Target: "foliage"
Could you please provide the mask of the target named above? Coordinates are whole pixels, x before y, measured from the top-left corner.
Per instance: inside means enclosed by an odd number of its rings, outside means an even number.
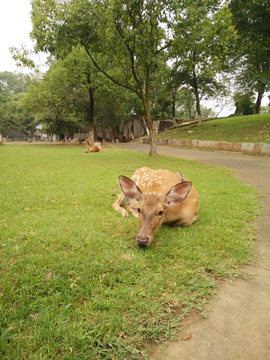
[[[172,55],[174,59],[173,69],[174,73],[178,72],[178,88],[180,85],[189,89],[193,89],[196,102],[196,109],[199,119],[201,118],[200,100],[216,97],[218,93],[225,92],[226,86],[219,80],[221,71],[228,71],[228,61],[231,47],[235,40],[235,32],[231,20],[231,16],[226,4],[218,7],[216,2],[203,2],[194,2],[188,7],[184,17],[181,11],[176,18],[178,20],[175,26],[175,31],[177,35],[177,40],[171,50]]]
[[[20,96],[16,96],[11,96],[4,99],[0,96],[1,101],[0,106],[0,134],[7,136],[10,130],[17,130],[24,134],[28,136],[30,130],[33,130],[32,122],[34,118],[28,115],[29,114],[24,114],[21,110],[18,101]]]
[[[227,6],[220,6],[219,0],[207,1],[195,1],[185,0],[180,3],[176,1],[144,1],[138,2],[133,0],[101,2],[97,0],[85,1],[36,0],[32,2],[32,16],[33,30],[31,34],[32,38],[36,40],[35,51],[43,51],[62,59],[77,49],[83,49],[98,71],[116,84],[130,90],[140,99],[141,103],[139,114],[143,114],[150,131],[151,146],[150,151],[151,155],[156,155],[156,141],[151,119],[171,117],[175,119],[176,94],[180,85],[185,81],[187,87],[195,89],[196,107],[200,119],[200,101],[203,96],[212,97],[225,88],[216,80],[216,74],[225,68],[230,46],[235,36]],[[93,113],[94,101],[93,92],[96,88],[93,69],[91,69],[91,85],[88,90],[91,95],[90,109],[87,115],[91,129],[93,122]],[[169,58],[174,58],[174,65],[182,78],[179,83],[178,77],[169,80],[166,62]],[[21,56],[24,62],[26,55],[25,50]],[[118,115],[110,117],[115,121]],[[13,48],[13,53],[20,57]],[[98,120],[102,119],[99,114]]]
[[[233,96],[235,107],[236,105],[235,115],[250,115],[254,113],[254,107],[255,105],[253,99],[254,101],[254,95],[250,93],[245,93],[235,92]]]
[[[242,32],[242,34],[249,35],[249,39],[255,46],[256,42],[264,48],[266,47],[270,48],[270,41],[269,37],[270,27],[269,20],[270,6],[269,1],[265,0],[244,0],[240,2],[236,0],[230,0],[229,7],[232,13],[236,26],[238,32]]]
[[[6,97],[17,94],[25,92],[27,88],[28,84],[28,76],[21,73],[15,73],[6,71],[0,73],[0,95],[4,97]]]
[[[259,112],[262,97],[269,88],[270,79],[268,22],[269,6],[268,1],[245,0],[241,2],[234,0],[227,2],[215,0],[178,1],[172,0],[157,1],[111,0],[105,2],[82,0],[34,0],[32,4],[32,17],[33,29],[31,36],[36,42],[34,51],[44,51],[61,61],[76,90],[72,95],[72,109],[68,110],[70,115],[63,124],[65,128],[75,126],[86,123],[92,128],[94,121],[94,110],[96,124],[115,126],[119,128],[123,119],[133,112],[144,116],[150,130],[151,147],[150,151],[151,155],[156,155],[156,143],[152,120],[171,117],[175,120],[182,110],[177,102],[178,92],[181,91],[180,97],[193,91],[192,103],[185,102],[185,111],[189,113],[189,118],[194,116],[194,104],[199,120],[203,115],[200,102],[205,99],[221,98],[228,95],[230,91],[228,81],[223,81],[223,75],[235,69],[237,89],[241,92],[246,93],[257,91],[258,95],[255,107],[255,113]],[[14,57],[27,64],[28,51],[13,49]],[[57,122],[57,126],[62,127],[61,122]],[[51,119],[50,127],[55,126]],[[116,85],[123,88],[117,90]]]
[[[95,120],[95,125],[100,125],[107,128],[113,126],[120,130],[123,121],[129,119],[132,109],[134,109],[134,96],[128,91],[117,86],[111,82],[94,67],[90,59],[81,48],[76,48],[62,60],[55,60],[51,62],[50,68],[41,78],[37,77],[30,88],[23,101],[24,106],[34,112],[36,116],[36,124],[42,124],[44,132],[60,134],[75,132],[79,127],[84,126],[90,128],[94,126],[94,118]]]
[[[151,145],[150,153],[156,156],[156,141],[150,113],[150,82],[152,70],[158,65],[157,60],[172,43],[161,25],[169,22],[168,6],[167,2],[154,1],[150,2],[146,1],[137,2],[132,0],[120,1],[108,1],[103,3],[98,1],[52,1],[38,0],[32,3],[32,17],[33,27],[32,36],[36,41],[36,50],[47,51],[62,57],[75,46],[82,45],[96,67],[101,72],[116,84],[130,90],[138,96],[142,103],[144,109],[146,121],[150,131]],[[99,60],[101,54],[106,54],[108,62],[106,68]]]
[[[0,132],[4,135],[8,134],[10,130],[17,130],[27,135],[29,134],[29,131],[34,131],[33,122],[33,117],[31,112],[24,111],[21,106],[20,101],[29,84],[29,77],[21,73],[13,73],[8,71],[0,73]]]
[[[60,63],[53,63],[50,68],[41,78],[37,77],[33,79],[32,83],[22,101],[23,107],[35,113],[35,119],[36,125],[42,124],[43,133],[56,134],[65,134],[75,129],[78,125],[74,116],[74,108],[72,102],[70,101],[74,90],[72,79],[68,78],[65,67]]]
[[[107,128],[111,126],[115,127],[119,133],[124,121],[130,120],[130,115],[134,109],[134,100],[136,100],[136,97],[125,89],[119,87],[112,83],[107,83],[98,89],[96,99],[95,124]]]
[[[196,112],[196,108],[195,95],[193,90],[185,87],[184,87],[178,92],[176,100],[176,106],[177,110],[176,112],[177,118],[185,118],[190,119],[194,118]]]
[[[202,313],[204,303],[209,301],[218,288],[218,278],[235,277],[241,273],[240,267],[249,262],[253,251],[253,226],[251,222],[258,212],[259,204],[256,198],[256,190],[240,182],[228,169],[209,166],[163,156],[152,158],[145,154],[107,148],[96,154],[84,154],[81,147],[72,147],[47,145],[23,146],[5,146],[1,148],[0,229],[1,274],[0,291],[1,334],[0,345],[1,359],[45,358],[64,359],[148,359],[147,350],[144,345],[145,340],[161,341],[175,335],[184,316],[194,309]],[[122,174],[129,176],[140,166],[181,171],[192,180],[198,192],[200,201],[199,220],[188,228],[161,226],[150,248],[144,249],[138,247],[135,240],[138,230],[137,218],[124,219],[110,207],[120,190],[116,185],[117,175]]]
[[[265,92],[270,89],[270,68],[269,64],[270,48],[270,39],[269,35],[270,29],[269,22],[270,8],[269,1],[245,0],[240,2],[237,0],[230,0],[229,7],[232,13],[232,19],[238,34],[238,40],[236,44],[236,54],[233,61],[239,60],[236,63],[238,74],[240,70],[240,75],[237,76],[237,80],[239,87],[244,88],[250,91],[256,91],[258,94],[255,109],[255,113],[260,113],[261,100]]]
[[[176,99],[176,115],[177,119],[198,119],[198,115],[195,113],[197,112],[196,107],[195,95],[193,90],[185,87],[182,87],[178,93]],[[214,117],[214,112],[210,109],[204,106],[200,106],[202,119],[203,118]]]

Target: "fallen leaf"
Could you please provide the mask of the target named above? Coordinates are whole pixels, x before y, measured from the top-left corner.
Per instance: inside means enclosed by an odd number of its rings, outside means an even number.
[[[76,282],[81,279],[81,277],[77,277],[75,280],[70,286],[71,290],[73,287],[73,286],[77,286]]]
[[[31,314],[30,316],[35,322],[37,319],[39,314]]]
[[[191,339],[191,332],[187,338],[182,338],[182,341],[186,341]]]
[[[7,330],[7,331],[11,331],[12,330],[17,329],[17,326],[15,326],[11,325]]]
[[[45,281],[49,281],[53,274],[52,271],[49,271],[45,276]]]

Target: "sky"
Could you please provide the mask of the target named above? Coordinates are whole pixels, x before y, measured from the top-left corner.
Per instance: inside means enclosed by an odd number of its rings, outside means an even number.
[[[9,50],[11,46],[19,48],[24,44],[28,49],[32,49],[33,43],[30,38],[30,34],[32,27],[30,15],[31,9],[30,0],[2,0],[0,7],[0,55],[0,72],[9,71],[13,72],[16,71],[22,72],[22,69],[17,67],[15,62],[12,58],[12,56]],[[39,62],[41,61],[39,57],[35,58],[35,62]]]

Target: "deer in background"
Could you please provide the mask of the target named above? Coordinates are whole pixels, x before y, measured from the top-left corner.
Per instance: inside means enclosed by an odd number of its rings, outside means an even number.
[[[92,152],[99,152],[101,151],[101,147],[100,143],[96,142],[95,145],[91,146],[90,143],[91,142],[87,139],[85,139],[84,143],[85,143],[87,147],[87,151],[85,151],[89,153]]]
[[[198,207],[198,195],[191,181],[185,178],[183,174],[173,172],[166,170],[152,170],[146,167],[142,167],[134,172],[130,179],[122,175],[118,177],[122,191],[117,200],[112,206],[117,211],[124,217],[128,217],[128,210],[133,215],[139,219],[139,233],[137,237],[137,244],[142,247],[148,247],[153,239],[155,233],[162,223],[174,226],[178,225],[189,226],[197,219]],[[121,207],[121,203],[126,199],[126,206]]]

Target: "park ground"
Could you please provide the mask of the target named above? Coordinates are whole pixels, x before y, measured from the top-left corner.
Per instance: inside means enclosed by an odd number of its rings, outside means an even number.
[[[269,236],[270,196],[269,192],[270,164],[269,157],[253,156],[223,152],[209,152],[194,150],[171,148],[162,146],[157,148],[159,153],[179,158],[208,164],[219,167],[224,166],[230,168],[241,181],[258,189],[260,200],[263,206],[263,213],[257,226],[256,238],[260,240],[256,241],[256,256],[245,269],[245,276],[235,280],[229,279],[221,282],[218,296],[208,305],[203,318],[198,312],[194,311],[184,321],[177,340],[171,341],[157,345],[153,342],[145,344],[151,348],[150,359],[155,360],[167,359],[174,360],[186,359],[195,360],[213,360],[248,359],[269,360],[270,347],[268,339],[268,331],[270,324],[270,295],[270,283],[269,279],[270,263]],[[114,145],[120,148],[149,152],[149,146],[140,144],[136,142]]]
[[[245,267],[245,278],[239,278],[234,281],[229,280],[222,283],[217,297],[208,307],[208,318],[203,318],[195,311],[184,320],[177,340],[169,341],[164,345],[152,345],[151,360],[232,360],[236,359],[259,360],[269,360],[270,348],[269,336],[270,320],[270,245],[269,241],[270,225],[270,189],[269,185],[270,173],[270,162],[269,157],[262,157],[224,152],[209,152],[185,149],[177,149],[163,146],[158,148],[158,153],[169,155],[183,159],[195,161],[216,166],[224,166],[230,168],[241,181],[258,189],[263,209],[263,214],[257,224],[256,238],[260,240],[256,244],[256,256],[251,265]],[[120,144],[121,148],[148,152],[148,146],[135,142],[128,144]]]

